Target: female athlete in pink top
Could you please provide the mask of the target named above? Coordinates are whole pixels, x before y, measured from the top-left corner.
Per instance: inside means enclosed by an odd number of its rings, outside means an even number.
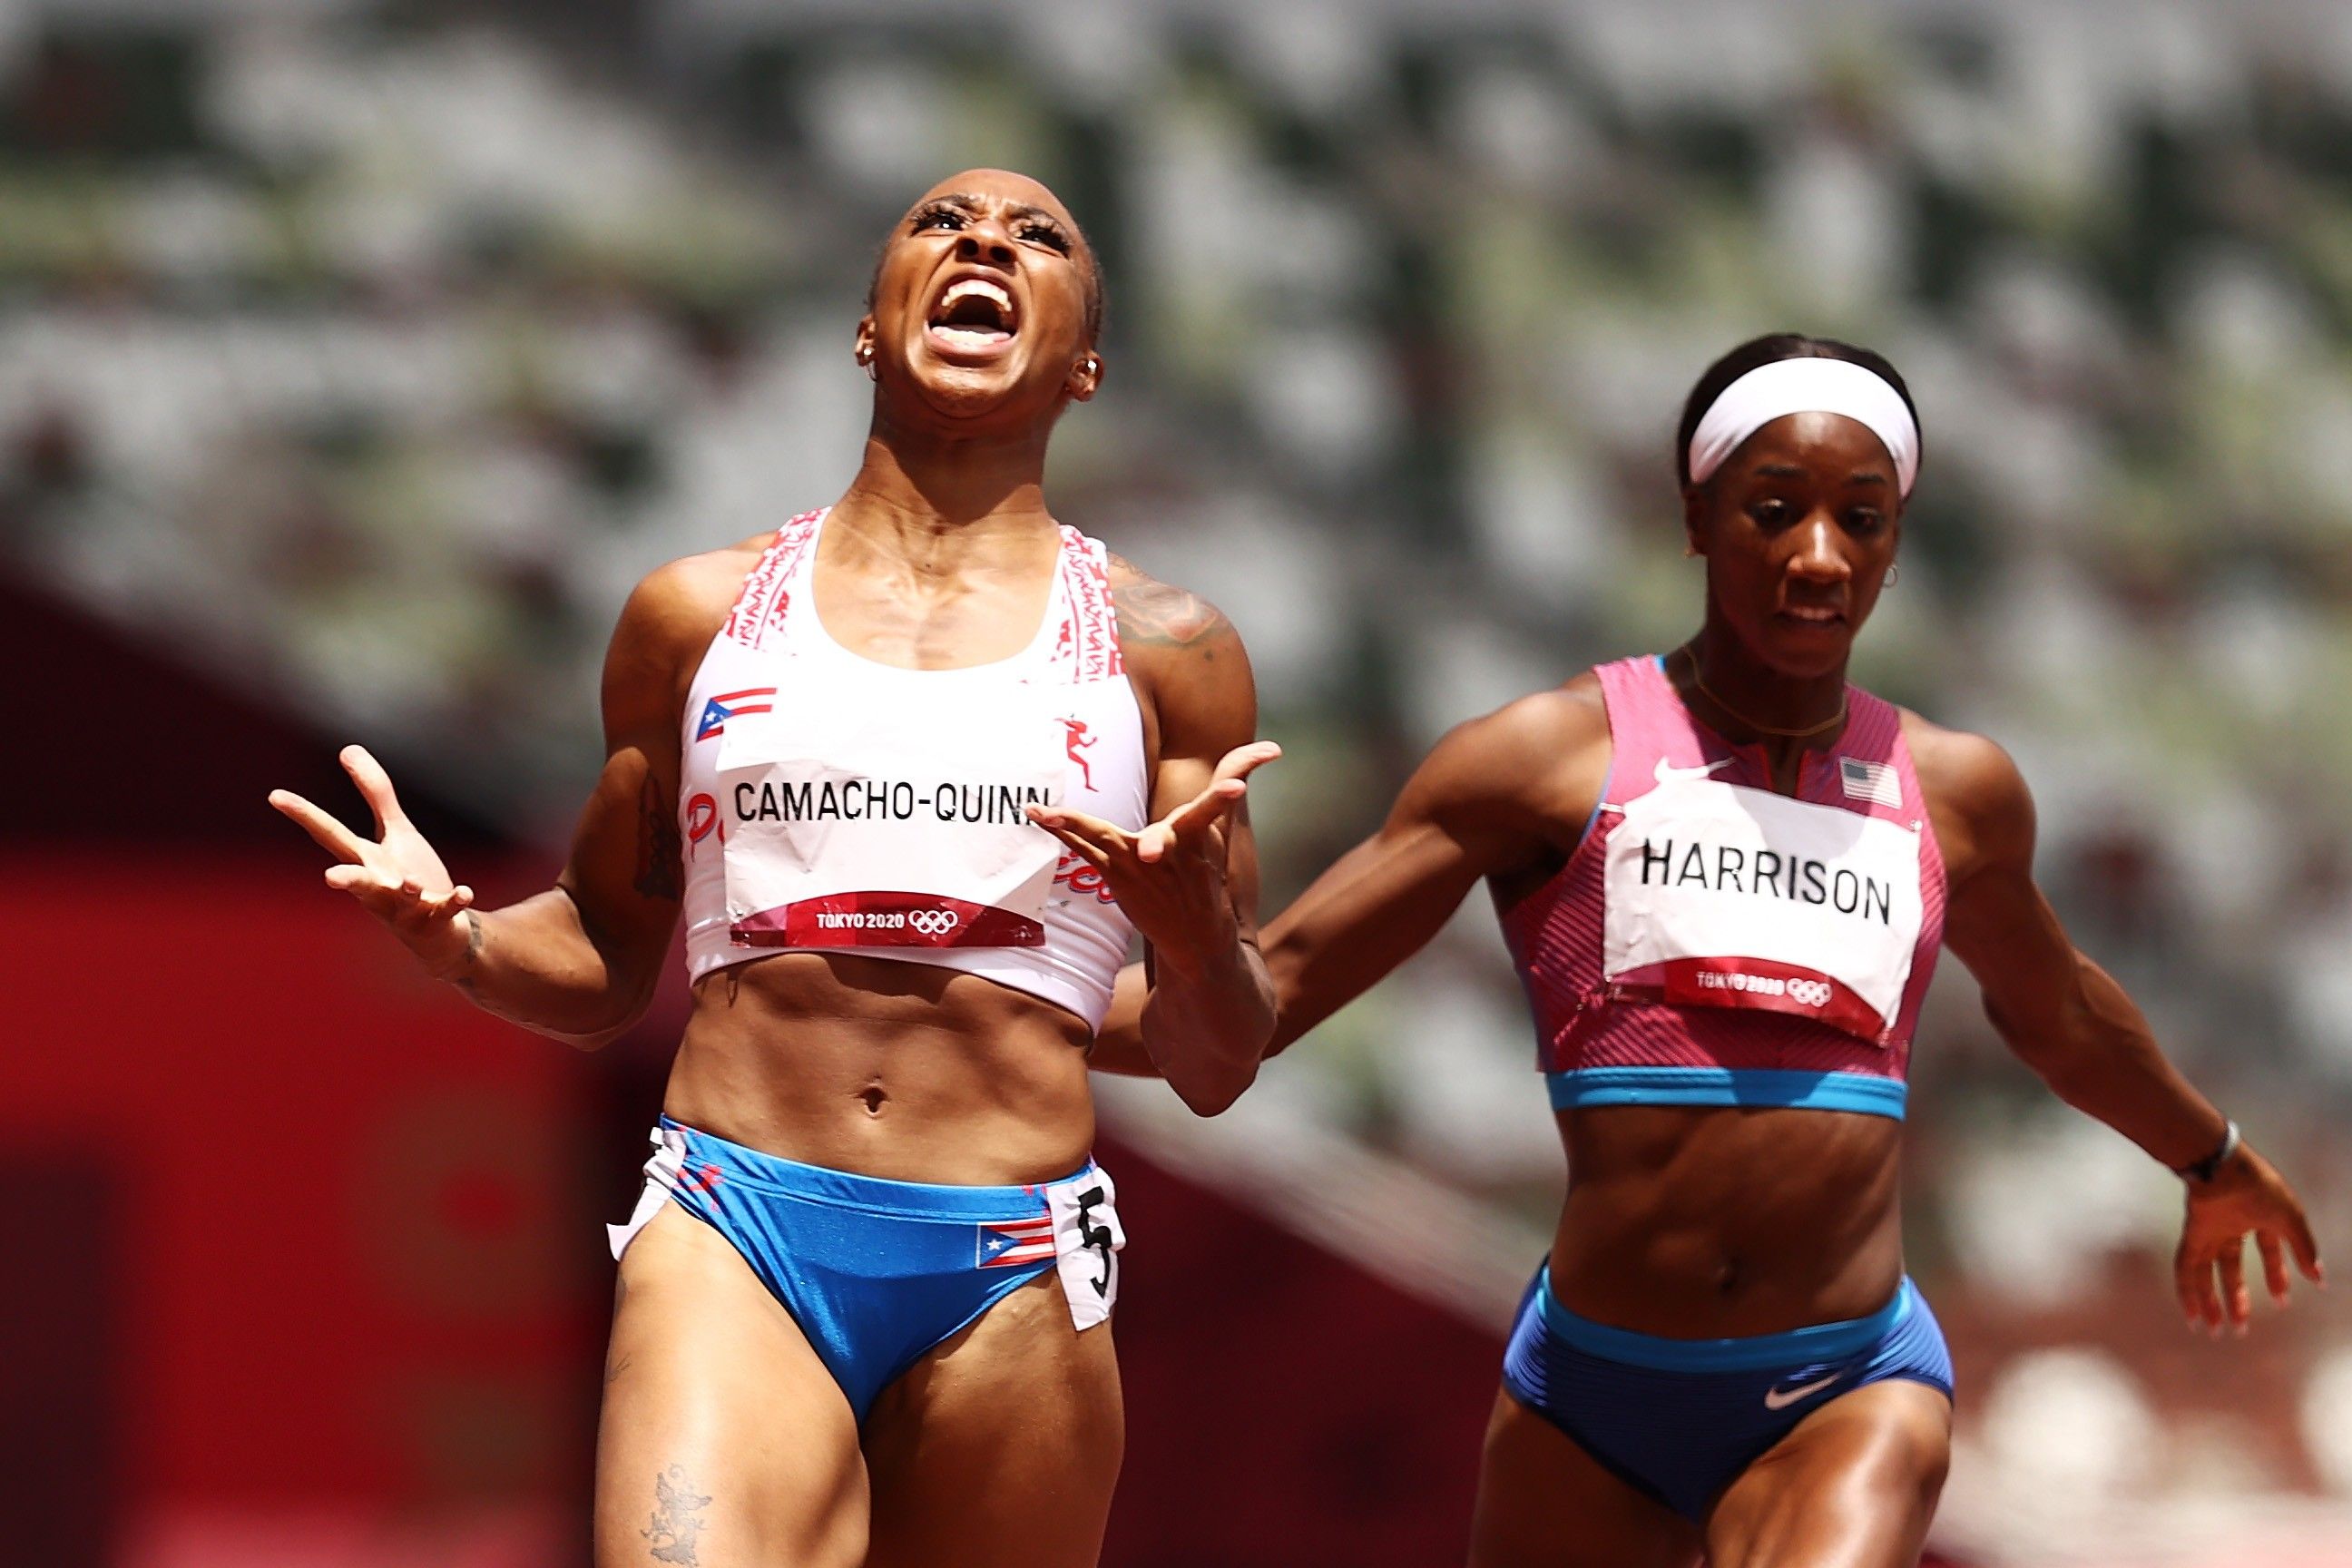
[[[1893,569],[1919,449],[1916,416],[1897,374],[1875,353],[1825,341],[1780,335],[1741,345],[1706,372],[1692,393],[1675,448],[1688,543],[1707,574],[1702,627],[1671,654],[1611,664],[1454,729],[1416,770],[1383,827],[1327,872],[1264,932],[1280,1013],[1273,1049],[1303,1035],[1428,942],[1477,882],[1487,883],[1532,1003],[1570,1176],[1554,1242],[1515,1331],[1486,1443],[1470,1559],[1479,1568],[1666,1568],[1706,1556],[1716,1568],[1916,1563],[1949,1458],[1950,1369],[1931,1314],[1905,1279],[1896,1198],[1905,1071],[1920,994],[1939,940],[1971,970],[2002,1039],[2059,1094],[2188,1178],[2176,1283],[2189,1321],[2215,1331],[2248,1321],[2242,1241],[2253,1235],[2273,1295],[2286,1300],[2289,1252],[2314,1280],[2321,1269],[2307,1222],[2289,1187],[2162,1056],[2139,1009],[2069,941],[2033,879],[2034,805],[2011,758],[1987,739],[1942,728],[1848,685],[1848,652]],[[1130,978],[1096,1055],[1097,1068],[1142,1069],[1123,1024],[1137,998]]]

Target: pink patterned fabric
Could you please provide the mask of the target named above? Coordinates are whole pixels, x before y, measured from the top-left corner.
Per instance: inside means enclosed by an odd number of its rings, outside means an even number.
[[[1895,706],[1849,685],[1849,721],[1834,748],[1805,756],[1796,799],[1919,826],[1922,923],[1899,1013],[1879,1042],[1860,1039],[1812,1019],[1771,1012],[1670,1005],[1603,983],[1605,847],[1627,804],[1651,789],[1658,763],[1678,769],[1724,763],[1711,777],[1727,784],[1771,788],[1763,749],[1734,746],[1690,715],[1654,656],[1599,666],[1613,752],[1603,802],[1581,843],[1555,879],[1502,914],[1502,929],[1534,1014],[1541,1068],[1553,1073],[1616,1067],[1792,1069],[1906,1079],[1912,1037],[1940,944],[1946,893],[1942,861]],[[1900,783],[1900,806],[1852,797],[1839,759],[1891,766]]]
[[[1050,662],[1072,685],[1118,677],[1124,672],[1108,574],[1108,552],[1102,545],[1069,525],[1061,525],[1062,622],[1056,633]]]
[[[782,524],[758,563],[747,575],[742,589],[720,631],[723,636],[751,647],[761,647],[770,632],[781,628],[791,604],[787,584],[801,557],[814,538],[828,508],[796,515]]]

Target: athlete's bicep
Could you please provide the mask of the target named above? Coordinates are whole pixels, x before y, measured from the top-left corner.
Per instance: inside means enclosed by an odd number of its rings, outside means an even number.
[[[1278,998],[1277,1045],[1296,1039],[1377,982],[1434,937],[1481,879],[1516,870],[1557,851],[1549,840],[1542,793],[1548,784],[1529,739],[1550,729],[1554,717],[1518,705],[1459,727],[1440,741],[1409,780],[1381,829],[1346,854],[1266,927],[1262,943]]]
[[[654,574],[630,596],[608,649],[601,695],[606,749],[605,763],[574,829],[570,854],[559,883],[578,907],[583,926],[609,964],[647,983],[668,947],[682,897],[682,858],[677,811],[680,752],[681,659],[691,644],[692,603],[674,567]]]
[[[1934,763],[1934,784],[1950,805],[1939,825],[1948,877],[1944,943],[1978,981],[1987,1011],[2008,1033],[2038,1032],[2062,1011],[2079,987],[2079,957],[2032,874],[2037,826],[2032,795],[2011,760],[1996,745],[1977,736],[1945,736]]]
[[[1122,649],[1150,680],[1159,745],[1150,788],[1150,817],[1157,821],[1196,797],[1212,784],[1218,764],[1227,754],[1257,740],[1257,700],[1253,669],[1239,633],[1223,613],[1193,594],[1134,574],[1121,563],[1123,579],[1115,591]],[[1234,806],[1225,823],[1227,890],[1244,937],[1255,938],[1259,874],[1255,836],[1245,796]]]

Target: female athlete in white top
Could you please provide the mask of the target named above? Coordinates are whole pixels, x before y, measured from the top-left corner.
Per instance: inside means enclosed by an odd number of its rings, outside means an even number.
[[[1086,1054],[1131,927],[1154,957],[1147,1045],[1187,1103],[1213,1114],[1247,1085],[1273,1022],[1271,991],[1255,944],[1255,858],[1240,797],[1273,746],[1255,742],[1255,688],[1239,638],[1213,607],[1139,574],[1049,516],[1040,492],[1047,437],[1062,411],[1099,386],[1100,284],[1091,249],[1054,195],[1021,175],[974,170],[941,182],[892,231],[854,346],[876,387],[863,468],[832,508],[652,574],[624,607],[603,679],[608,757],[557,887],[507,908],[480,911],[402,814],[382,767],[356,746],[343,759],[378,819],[373,841],[285,791],[270,798],[341,861],[325,874],[485,1009],[585,1047],[609,1042],[642,1016],[682,906],[688,911],[693,1007],[668,1084],[644,1205],[614,1238],[623,1250],[598,1452],[596,1562],[618,1564],[1088,1564],[1096,1560],[1123,1441],[1119,1388],[1107,1324],[1121,1236],[1108,1179],[1093,1165]]]

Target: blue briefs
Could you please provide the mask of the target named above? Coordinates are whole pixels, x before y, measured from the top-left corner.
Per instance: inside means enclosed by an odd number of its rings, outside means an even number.
[[[945,1186],[892,1181],[795,1163],[664,1119],[656,1133],[644,1195],[627,1225],[610,1227],[614,1256],[671,1201],[727,1238],[797,1323],[845,1395],[861,1424],[880,1392],[927,1352],[967,1326],[1009,1292],[1057,1267],[1078,1328],[1107,1319],[1117,1291],[1117,1249],[1123,1245],[1110,1178],[1093,1163],[1064,1181],[1026,1186]]]
[[[1547,1264],[1528,1290],[1506,1353],[1503,1384],[1518,1402],[1549,1420],[1621,1479],[1695,1522],[1701,1522],[1729,1483],[1813,1411],[1844,1393],[1895,1378],[1922,1382],[1951,1396],[1954,1377],[1945,1341],[1932,1312],[1906,1277],[1886,1306],[1870,1317],[1754,1337],[1696,1341],[1661,1338],[1593,1322],[1566,1310],[1550,1289]]]

